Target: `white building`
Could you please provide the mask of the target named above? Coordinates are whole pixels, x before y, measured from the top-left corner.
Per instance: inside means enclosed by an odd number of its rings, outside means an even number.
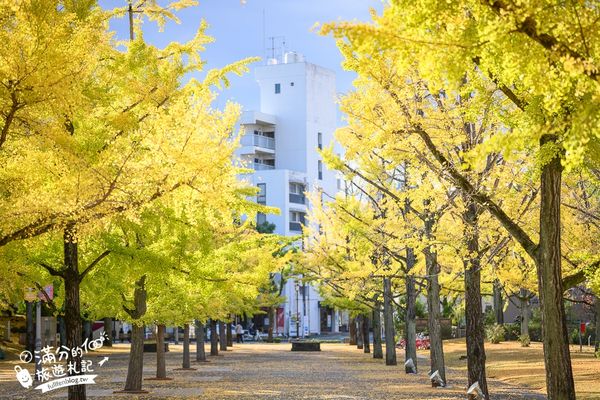
[[[304,193],[319,187],[332,196],[337,190],[336,173],[326,168],[317,150],[331,144],[336,126],[336,111],[335,98],[336,94],[335,75],[333,71],[304,61],[302,55],[292,52],[285,54],[283,61],[269,60],[268,65],[257,67],[255,73],[260,89],[260,111],[248,111],[241,116],[240,127],[243,133],[239,155],[254,172],[245,178],[259,188],[258,202],[281,209],[280,215],[257,215],[257,223],[269,222],[275,225],[275,233],[283,235],[300,235],[309,205]],[[283,293],[287,300],[278,311],[276,331],[291,336],[329,332],[337,332],[339,328],[339,313],[320,305],[321,298],[315,288],[301,285],[290,279],[285,286]],[[269,320],[265,318],[264,325],[268,325]]]

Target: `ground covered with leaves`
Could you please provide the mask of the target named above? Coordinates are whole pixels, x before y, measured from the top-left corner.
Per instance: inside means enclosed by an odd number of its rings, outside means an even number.
[[[193,363],[194,371],[180,371],[175,369],[181,367],[182,347],[171,345],[171,350],[167,355],[167,371],[172,380],[162,381],[145,380],[143,388],[150,393],[143,395],[119,395],[112,393],[123,388],[126,375],[128,346],[119,344],[111,349],[104,348],[92,357],[109,356],[109,361],[95,371],[97,384],[88,386],[88,399],[130,398],[149,399],[313,399],[318,400],[357,399],[464,399],[466,382],[464,368],[467,362],[459,360],[465,346],[457,342],[449,342],[446,355],[449,366],[448,376],[449,384],[447,388],[431,388],[427,376],[426,350],[419,355],[419,374],[406,376],[401,361],[398,366],[389,367],[352,346],[341,344],[322,344],[322,352],[290,352],[291,344],[246,344],[236,345],[228,351],[203,363]],[[541,362],[541,351],[535,346],[520,352],[524,357],[515,358],[509,345],[489,346],[489,362],[490,386],[494,399],[545,399],[535,384],[527,390],[521,381],[513,374],[507,377],[506,365],[502,366],[501,354],[512,354],[512,361],[529,369],[532,375],[538,375],[537,363]],[[61,389],[43,394],[34,393],[33,389],[25,390],[17,383],[13,369],[18,360],[9,360],[0,363],[0,399],[49,399],[66,397],[66,389]],[[145,353],[144,375],[150,379],[155,373],[155,354]],[[591,392],[578,398],[597,399]],[[400,350],[398,360],[404,359]],[[543,383],[543,374],[537,380]],[[540,365],[540,375],[544,371]],[[196,349],[192,343],[192,352]]]

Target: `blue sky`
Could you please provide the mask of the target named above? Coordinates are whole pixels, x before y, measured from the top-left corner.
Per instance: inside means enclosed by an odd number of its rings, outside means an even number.
[[[244,5],[240,0],[200,0],[198,6],[181,11],[178,15],[182,24],[169,23],[163,32],[159,32],[155,24],[147,23],[143,26],[146,41],[161,47],[173,40],[185,41],[193,37],[201,19],[205,19],[210,26],[207,33],[215,38],[215,42],[208,45],[207,50],[203,55],[208,68],[223,66],[233,61],[252,56],[261,56],[264,60],[268,44],[263,42],[263,37],[285,36],[286,50],[299,52],[305,55],[307,61],[332,69],[336,72],[338,91],[342,93],[350,90],[354,74],[340,69],[341,57],[332,38],[321,36],[310,30],[315,24],[341,20],[370,21],[369,8],[382,9],[382,0],[247,0]],[[232,87],[221,94],[216,105],[221,106],[227,99],[231,99],[243,105],[244,109],[257,109],[259,102],[258,86],[255,81],[253,71],[240,78],[232,78]],[[111,26],[120,38],[127,38],[127,19],[113,21]],[[104,7],[122,6],[126,0],[103,0],[99,3]]]

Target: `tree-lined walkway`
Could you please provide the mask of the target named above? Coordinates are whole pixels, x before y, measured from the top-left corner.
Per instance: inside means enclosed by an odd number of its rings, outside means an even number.
[[[403,366],[386,367],[380,360],[375,360],[359,351],[353,346],[338,344],[323,344],[321,353],[290,352],[290,344],[242,344],[216,357],[210,357],[209,362],[193,365],[197,371],[178,371],[174,369],[181,367],[181,346],[172,346],[173,350],[167,354],[167,370],[170,381],[144,381],[144,388],[152,393],[143,396],[123,395],[113,395],[113,390],[121,390],[126,374],[127,358],[126,347],[117,346],[111,351],[110,358],[104,369],[95,371],[98,375],[97,385],[88,386],[88,398],[185,399],[267,399],[272,400],[313,399],[318,400],[357,399],[465,399],[464,373],[450,370],[446,373],[452,386],[444,389],[432,389],[424,370],[415,376],[404,374]],[[0,399],[64,398],[66,391],[34,396],[31,391],[26,391],[14,380],[9,363],[3,363],[1,367]],[[490,380],[495,399],[501,400],[516,399],[539,399],[544,397],[501,382]],[[149,378],[155,375],[155,355],[145,353],[144,375]],[[424,359],[420,365],[427,365]]]

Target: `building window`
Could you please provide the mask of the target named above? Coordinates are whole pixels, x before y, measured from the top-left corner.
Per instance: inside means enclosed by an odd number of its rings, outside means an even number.
[[[266,218],[266,214],[262,213],[263,212],[258,212],[257,215],[257,225],[259,225],[263,224],[267,222]]]
[[[304,190],[304,185],[300,183],[295,183],[291,182],[289,186],[290,188],[290,193],[297,194],[303,194]]]
[[[296,211],[290,211],[290,220],[291,222],[295,222],[304,223],[304,213]]]
[[[266,183],[261,183],[257,184],[259,191],[257,195],[257,203],[260,204],[266,204]]]
[[[320,132],[318,132],[318,148],[322,150],[323,147],[322,142],[322,133]]]
[[[276,83],[275,86],[275,94],[279,94],[281,91],[281,87],[280,83]]]
[[[290,182],[289,187],[289,202],[292,203],[300,204],[304,204],[306,203],[304,193],[305,188],[303,184]]]
[[[290,218],[289,227],[290,231],[296,231],[301,232],[302,230],[302,224],[304,224],[305,220],[305,214],[301,212],[295,211],[290,211]]]
[[[318,160],[318,179],[321,180],[323,179],[323,172],[322,161],[320,160]]]

